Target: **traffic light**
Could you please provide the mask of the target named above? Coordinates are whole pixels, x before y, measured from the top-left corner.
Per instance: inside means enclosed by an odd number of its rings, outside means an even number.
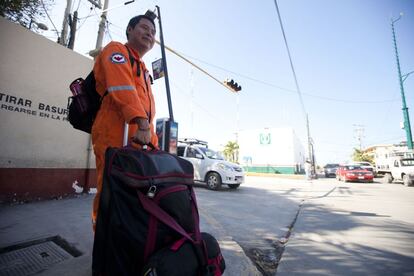
[[[230,80],[228,80],[224,81],[224,84],[228,87],[235,92],[237,92],[241,91],[242,87],[236,82],[232,79]]]

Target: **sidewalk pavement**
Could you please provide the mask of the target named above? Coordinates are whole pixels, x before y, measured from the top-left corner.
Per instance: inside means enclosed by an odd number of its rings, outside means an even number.
[[[91,275],[91,258],[93,243],[93,237],[90,213],[94,195],[81,194],[74,197],[57,200],[49,200],[8,206],[4,205],[0,206],[0,248],[4,248],[9,246],[51,237],[56,236],[60,236],[83,254],[78,257],[72,257],[54,264],[47,267],[38,275],[81,276]],[[240,246],[229,237],[224,236],[218,229],[218,227],[208,223],[201,214],[200,225],[202,231],[210,233],[216,237],[221,245],[222,253],[226,261],[227,268],[224,275],[232,276],[241,275],[260,275],[253,263],[246,256]],[[0,262],[0,275],[4,275],[5,264]],[[23,270],[22,275],[26,275]]]

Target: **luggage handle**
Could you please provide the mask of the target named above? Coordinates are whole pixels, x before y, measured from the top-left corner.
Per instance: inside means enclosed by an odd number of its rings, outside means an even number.
[[[125,122],[124,127],[123,143],[124,148],[126,145],[127,147],[128,141],[129,125],[129,124]]]
[[[128,142],[129,124],[125,122],[124,126],[123,143],[123,147],[128,146]],[[135,143],[141,145],[144,150],[146,150],[148,149],[148,145],[153,151],[155,148],[155,147],[151,142],[147,144],[138,143],[134,142]]]

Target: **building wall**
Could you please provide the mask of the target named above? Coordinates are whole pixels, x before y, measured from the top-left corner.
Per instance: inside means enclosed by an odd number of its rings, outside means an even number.
[[[292,128],[268,128],[264,129],[260,129],[246,130],[239,132],[240,161],[247,171],[270,173],[287,173],[291,174],[300,172],[303,167],[304,157],[304,153],[303,146],[301,145]]]
[[[0,200],[10,200],[29,199],[42,197],[57,196],[74,192],[73,184],[77,182],[79,186],[94,185],[94,160],[93,153],[88,159],[89,145],[89,135],[73,129],[67,120],[67,104],[70,92],[68,87],[71,81],[80,76],[86,76],[93,66],[93,61],[43,37],[34,33],[19,25],[0,17],[0,53],[0,115]],[[92,165],[92,170],[87,170],[88,164]]]

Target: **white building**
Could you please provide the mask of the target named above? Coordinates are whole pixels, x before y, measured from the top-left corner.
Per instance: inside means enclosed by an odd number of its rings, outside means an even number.
[[[253,172],[290,174],[299,173],[303,171],[306,154],[303,146],[292,128],[265,128],[263,129],[256,129],[240,131],[238,137],[238,142],[240,147],[239,154],[239,161],[244,167],[246,171]]]

